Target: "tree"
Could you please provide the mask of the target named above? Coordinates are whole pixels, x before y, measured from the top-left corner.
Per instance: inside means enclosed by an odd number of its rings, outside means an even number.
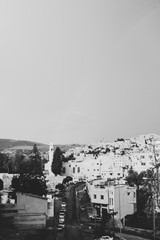
[[[63,155],[62,162],[68,162],[70,160],[75,160],[74,154],[73,153],[69,155],[70,156],[64,157]]]
[[[153,209],[153,186],[155,175],[154,171],[150,169],[146,170],[148,171],[144,171],[138,174],[136,182],[137,188],[137,212],[131,218],[127,220],[129,224],[128,226],[143,228],[152,229],[153,215],[152,217]],[[129,175],[134,176],[131,174],[134,174],[134,171],[129,172],[132,173]],[[145,176],[145,180],[144,178]]]
[[[0,181],[0,190],[3,190],[3,182],[1,178]]]
[[[127,175],[126,180],[130,186],[132,186],[137,185],[137,181],[138,173],[132,169],[132,166],[128,172],[128,177]]]
[[[145,178],[143,186],[139,189],[138,194],[138,209],[140,209],[140,211],[144,210],[146,214],[150,214],[151,211],[152,213],[153,203],[153,194],[156,194],[154,193],[153,192],[153,183],[155,176],[154,172],[152,170],[148,169],[144,174]]]
[[[0,153],[0,173],[8,173],[9,171],[9,159],[7,155],[3,153]]]
[[[68,177],[64,178],[62,184],[64,185],[69,182],[73,180],[74,179],[70,176],[66,176]]]
[[[21,174],[21,175],[17,177],[13,177],[12,182],[12,187],[15,191],[16,192],[29,193],[41,196],[46,195],[47,191],[46,181],[45,180],[44,176],[39,176],[35,175],[35,176],[27,174]]]
[[[59,183],[54,187],[57,189],[61,191],[64,189],[64,185],[60,183]]]
[[[11,173],[20,173],[25,172],[27,168],[25,167],[27,166],[23,166],[23,164],[25,161],[25,157],[22,153],[18,152],[20,153],[17,152],[15,156],[11,158],[10,165],[9,163],[9,168]]]
[[[30,156],[30,160],[29,173],[33,175],[43,175],[43,169],[42,160],[38,149],[36,145],[37,144],[34,144],[32,152]]]
[[[53,173],[56,175],[61,173],[62,163],[63,155],[61,150],[58,146],[55,150],[53,157],[52,165],[52,169],[51,167]]]
[[[42,195],[46,195],[47,189],[46,182],[45,178],[43,174],[43,167],[41,157],[38,149],[36,145],[37,144],[34,144],[32,152],[28,158],[26,158],[21,155],[17,156],[18,168],[18,173],[20,173],[20,176],[16,177],[13,178],[12,183],[12,188],[14,188],[16,192],[21,192],[34,194],[42,196]]]

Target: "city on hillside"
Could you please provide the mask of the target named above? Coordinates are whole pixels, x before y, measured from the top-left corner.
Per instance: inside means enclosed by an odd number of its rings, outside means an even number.
[[[145,239],[160,239],[160,187],[159,183],[160,149],[160,136],[156,134],[147,134],[127,139],[119,138],[113,142],[107,142],[101,141],[96,144],[80,145],[73,145],[67,148],[50,144],[47,149],[40,149],[37,144],[21,149],[21,147],[3,149],[0,153],[0,217],[3,224],[1,239],[5,239],[6,232],[12,236],[12,239],[44,239],[48,240],[53,239],[74,239],[76,238],[84,240],[99,239],[122,239],[123,234],[142,237]]]

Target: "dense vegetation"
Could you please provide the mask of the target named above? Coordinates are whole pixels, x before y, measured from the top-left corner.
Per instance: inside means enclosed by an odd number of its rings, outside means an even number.
[[[19,176],[15,176],[13,179],[12,183],[12,187],[16,191],[29,193],[41,195],[45,195],[46,193],[46,182],[44,176],[43,177],[44,164],[46,161],[46,159],[42,159],[38,148],[36,144],[34,144],[33,149],[29,151],[28,150],[28,154],[25,154],[21,151],[17,151],[15,155],[10,155],[2,153],[0,153],[0,173],[4,173],[19,174]],[[57,147],[54,153],[53,157],[52,170],[55,175],[60,174],[61,172],[62,165],[62,161],[67,161],[71,159],[74,159],[72,155],[67,158],[64,157],[62,150],[58,147]],[[66,179],[66,183],[67,181],[69,179]]]
[[[21,192],[30,193],[42,196],[42,195],[46,195],[47,191],[47,188],[45,179],[43,175],[43,163],[38,149],[35,143],[34,145],[31,153],[26,159],[24,155],[17,155],[15,159],[15,169],[14,169],[18,174],[19,172],[19,176],[17,176],[13,177],[12,182],[12,188],[13,188],[15,192]]]
[[[54,152],[52,164],[52,168],[51,168],[53,173],[56,175],[61,173],[62,163],[64,157],[63,154],[62,150],[58,147],[57,147]]]
[[[153,170],[149,169],[138,174],[138,173],[131,168],[129,171],[129,175],[126,179],[129,185],[131,186],[136,185],[137,187],[137,212],[131,216],[128,216],[126,220],[126,224],[129,226],[136,227],[140,228],[153,229],[153,200],[157,206],[160,206],[156,204],[159,204],[157,193],[158,193],[158,186],[156,182],[157,181],[157,177]],[[159,226],[160,220],[160,216],[158,212],[155,213],[155,214],[157,226]]]

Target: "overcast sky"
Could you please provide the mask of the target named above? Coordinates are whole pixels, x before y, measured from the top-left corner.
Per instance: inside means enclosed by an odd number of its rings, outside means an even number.
[[[160,1],[153,0],[58,0],[0,0],[0,138],[22,139],[47,143],[51,141],[55,144],[74,143],[95,143],[102,139],[106,141],[112,141],[120,137],[132,137],[147,133],[160,133],[160,10]]]

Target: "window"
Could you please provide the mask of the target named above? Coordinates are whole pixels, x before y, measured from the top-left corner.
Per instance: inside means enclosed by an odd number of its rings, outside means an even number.
[[[109,198],[109,205],[113,205],[113,198]]]
[[[96,195],[95,194],[93,195],[94,199],[96,199]]]
[[[104,199],[104,195],[101,195],[101,199]]]
[[[110,173],[110,175],[113,175],[113,173]]]
[[[7,210],[9,209],[5,210],[2,209],[1,212],[4,213],[18,213],[18,210],[9,210],[11,209]]]
[[[73,167],[73,173],[75,173],[75,167]]]
[[[63,170],[63,174],[67,173],[66,172],[66,168],[64,166],[62,172]]]
[[[68,166],[71,167],[71,165]]]
[[[112,206],[113,204],[113,197],[111,200]]]
[[[80,171],[80,167],[79,166],[77,170],[79,174]]]

